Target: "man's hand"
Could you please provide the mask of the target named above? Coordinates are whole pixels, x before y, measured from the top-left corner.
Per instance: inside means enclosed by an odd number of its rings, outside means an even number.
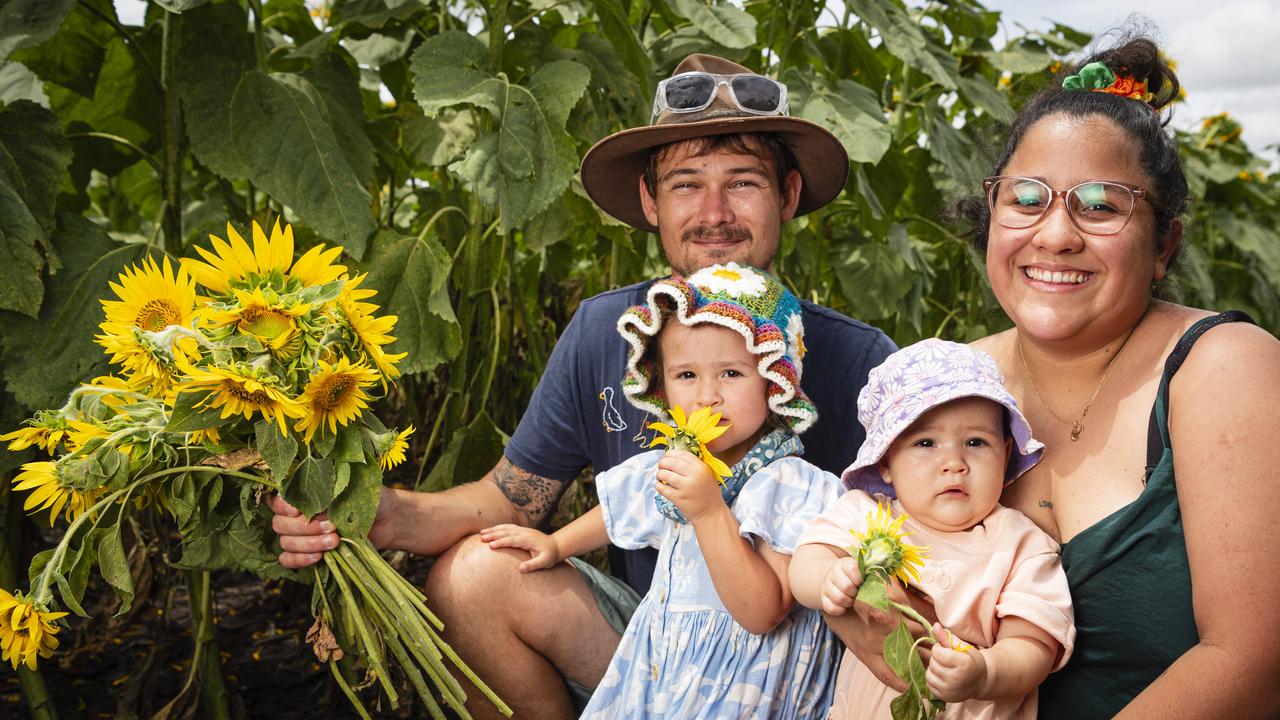
[[[481,530],[479,538],[491,548],[517,548],[529,552],[530,558],[519,565],[519,572],[526,573],[552,567],[564,559],[557,543],[552,536],[534,529],[512,524],[504,524]]]
[[[658,464],[656,489],[658,493],[672,502],[691,523],[695,524],[712,510],[725,505],[718,481],[710,467],[700,459],[686,451],[674,450],[664,453]]]
[[[987,665],[984,657],[979,649],[970,647],[965,651],[955,650],[940,643],[932,649],[931,660],[926,671],[926,683],[929,688],[938,698],[948,702],[959,702],[977,697],[986,681]],[[944,642],[949,640],[957,646],[961,646],[951,633],[935,623],[933,629],[935,636]]]
[[[324,553],[337,547],[340,540],[335,527],[322,512],[308,521],[298,509],[276,494],[267,497],[267,505],[273,513],[272,528],[279,536],[282,551],[279,557],[280,564],[285,568],[296,569],[310,566],[320,561]],[[368,537],[375,547],[383,547],[389,543],[394,533],[389,520],[389,506],[392,502],[392,491],[384,486],[381,494],[378,511]]]
[[[819,590],[821,601],[821,612],[836,616],[842,615],[850,608],[854,606],[862,579],[857,559],[853,557],[844,557],[831,564],[823,578]]]
[[[825,617],[828,624],[850,651],[885,685],[899,692],[906,690],[906,684],[892,672],[883,658],[883,647],[886,636],[898,627],[900,615],[897,611],[886,611],[858,602],[853,605],[854,612],[834,616],[828,613]],[[931,620],[937,619],[929,601],[909,592],[905,592],[897,581],[891,581],[887,587],[889,599],[897,602],[911,605],[925,617]],[[924,628],[910,619],[904,619],[915,638],[924,635]],[[929,651],[921,645],[921,654],[928,664]]]

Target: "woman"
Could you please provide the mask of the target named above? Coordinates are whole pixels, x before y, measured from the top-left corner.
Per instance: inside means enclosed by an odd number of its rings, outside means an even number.
[[[1280,625],[1280,492],[1275,485],[1269,435],[1280,427],[1280,342],[1250,323],[1152,299],[1152,285],[1166,275],[1177,253],[1187,189],[1176,146],[1161,125],[1160,109],[1177,94],[1178,81],[1150,41],[1139,38],[1085,60],[1062,84],[1041,92],[1018,116],[982,201],[960,204],[975,224],[991,287],[1016,327],[974,343],[995,357],[1013,394],[1047,448],[1044,461],[1006,491],[1002,502],[1025,513],[1060,542],[1076,613],[1078,642],[1070,663],[1041,686],[1040,716],[1051,718],[1235,718],[1280,716],[1280,647],[1270,631]],[[831,624],[866,662],[875,664],[880,640],[853,619]],[[1166,363],[1184,337],[1185,361],[1162,389]]]

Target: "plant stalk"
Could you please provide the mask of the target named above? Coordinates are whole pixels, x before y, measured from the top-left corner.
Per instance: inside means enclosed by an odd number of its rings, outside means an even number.
[[[227,693],[220,662],[220,656],[213,624],[212,594],[210,584],[210,575],[208,571],[186,570],[185,575],[191,619],[192,633],[199,664],[198,670],[201,688],[202,702],[206,717],[217,720],[229,720],[230,714],[227,699]]]
[[[182,198],[183,138],[181,104],[173,80],[179,44],[176,36],[181,22],[181,16],[166,10],[163,25],[161,81],[164,89],[163,99],[164,109],[164,171],[162,175],[162,182],[164,197],[164,248],[167,253],[176,256],[181,255],[183,247],[182,218],[183,203]]]

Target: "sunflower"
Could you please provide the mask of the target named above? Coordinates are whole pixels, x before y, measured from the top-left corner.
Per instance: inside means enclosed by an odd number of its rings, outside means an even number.
[[[173,381],[173,360],[177,355],[188,361],[198,356],[199,348],[195,339],[187,337],[169,341],[158,339],[155,334],[171,326],[188,327],[196,315],[195,283],[185,270],[180,267],[176,276],[166,256],[161,267],[149,256],[140,266],[130,266],[121,273],[118,280],[109,284],[118,300],[100,300],[107,317],[99,326],[102,333],[94,339],[106,349],[112,363],[123,366],[130,388],[147,390],[153,396],[161,396],[169,390]]]
[[[34,490],[24,503],[23,509],[33,514],[50,507],[50,525],[65,506],[65,519],[71,520],[87,511],[97,500],[104,489],[81,490],[65,485],[60,478],[55,461],[25,463],[22,467],[23,471],[13,479],[13,487],[15,491]]]
[[[378,461],[384,471],[389,470],[405,460],[408,446],[407,438],[416,430],[411,423],[408,428],[391,438],[388,447],[381,454]]]
[[[730,468],[723,462],[712,455],[706,445],[720,436],[728,429],[729,425],[719,426],[722,415],[718,413],[712,414],[710,407],[703,407],[687,418],[683,409],[674,405],[669,411],[675,426],[659,422],[651,423],[647,427],[660,433],[651,443],[649,447],[664,445],[672,449],[686,450],[704,461],[716,475],[718,480],[723,484],[723,479],[732,476]]]
[[[287,417],[299,418],[305,415],[305,411],[298,401],[289,397],[278,385],[278,379],[273,375],[268,375],[242,363],[233,363],[225,366],[212,365],[208,367],[184,367],[188,377],[177,387],[180,392],[208,392],[196,407],[222,408],[220,415],[221,420],[240,414],[246,419],[251,419],[255,413],[260,413],[264,419],[277,421],[283,436],[288,434]]]
[[[3,652],[0,658],[10,662],[15,671],[21,662],[34,671],[37,666],[37,657],[50,658],[59,643],[55,636],[59,629],[53,622],[69,614],[65,612],[50,612],[41,605],[19,593],[15,595],[0,589],[0,648]]]
[[[859,567],[865,577],[874,572],[885,577],[896,576],[905,584],[911,581],[919,582],[919,572],[923,567],[928,548],[905,542],[906,534],[901,528],[908,517],[905,513],[895,519],[888,503],[879,503],[876,509],[867,514],[868,526],[865,534],[850,530],[857,544],[846,549],[859,560]]]
[[[34,445],[42,449],[49,455],[53,455],[59,445],[69,433],[69,427],[61,415],[47,411],[39,411],[25,423],[30,427],[24,427],[0,436],[0,441],[9,442],[8,450],[18,452]]]
[[[215,326],[235,325],[240,332],[258,339],[276,357],[295,357],[302,348],[302,340],[297,319],[307,313],[312,305],[281,299],[279,295],[270,289],[255,288],[251,291],[233,289],[236,303],[227,305],[211,305],[208,314],[209,322]]]
[[[407,353],[388,354],[382,347],[395,341],[396,337],[389,334],[398,320],[397,316],[389,315],[378,317],[374,315],[380,306],[360,301],[373,295],[375,291],[359,288],[359,283],[366,276],[362,275],[347,282],[342,295],[336,301],[337,308],[359,344],[363,352],[385,378],[395,378],[401,375],[395,364],[406,357]]]
[[[319,370],[311,376],[298,402],[306,410],[294,427],[296,431],[305,431],[304,442],[309,443],[316,431],[327,424],[330,432],[335,432],[339,424],[345,426],[359,415],[361,410],[368,407],[369,396],[363,390],[379,380],[378,372],[361,362],[354,364],[344,357],[332,364],[318,358]]]
[[[320,244],[312,248],[290,266],[294,251],[294,240],[291,226],[286,224],[282,232],[278,217],[269,238],[256,221],[252,222],[252,249],[228,222],[227,229],[228,242],[211,234],[213,253],[196,245],[195,250],[208,262],[185,258],[180,261],[199,284],[217,294],[228,292],[233,285],[253,287],[261,280],[277,272],[282,278],[291,278],[306,286],[321,285],[337,279],[346,272],[345,266],[332,264],[341,252],[341,247],[326,248]]]

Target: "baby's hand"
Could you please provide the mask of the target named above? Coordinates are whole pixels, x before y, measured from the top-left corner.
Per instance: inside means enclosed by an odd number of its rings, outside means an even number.
[[[710,467],[699,458],[686,451],[676,450],[665,453],[658,462],[656,490],[663,496],[672,501],[690,522],[695,524],[718,506],[725,506],[719,483]]]
[[[519,571],[525,573],[551,567],[563,560],[556,542],[551,536],[536,530],[512,524],[504,524],[481,530],[480,539],[492,548],[517,548],[530,552],[530,558],[519,565]]]
[[[844,557],[830,565],[822,580],[819,591],[821,600],[821,611],[827,614],[839,616],[844,614],[846,610],[854,605],[862,579],[857,559],[853,557]]]
[[[948,702],[958,702],[974,698],[978,695],[986,680],[987,664],[980,650],[964,643],[936,622],[933,627],[934,634],[941,642],[933,647],[925,678],[927,685],[937,698]],[[968,648],[962,651],[954,647]],[[944,646],[948,641],[952,647]]]

